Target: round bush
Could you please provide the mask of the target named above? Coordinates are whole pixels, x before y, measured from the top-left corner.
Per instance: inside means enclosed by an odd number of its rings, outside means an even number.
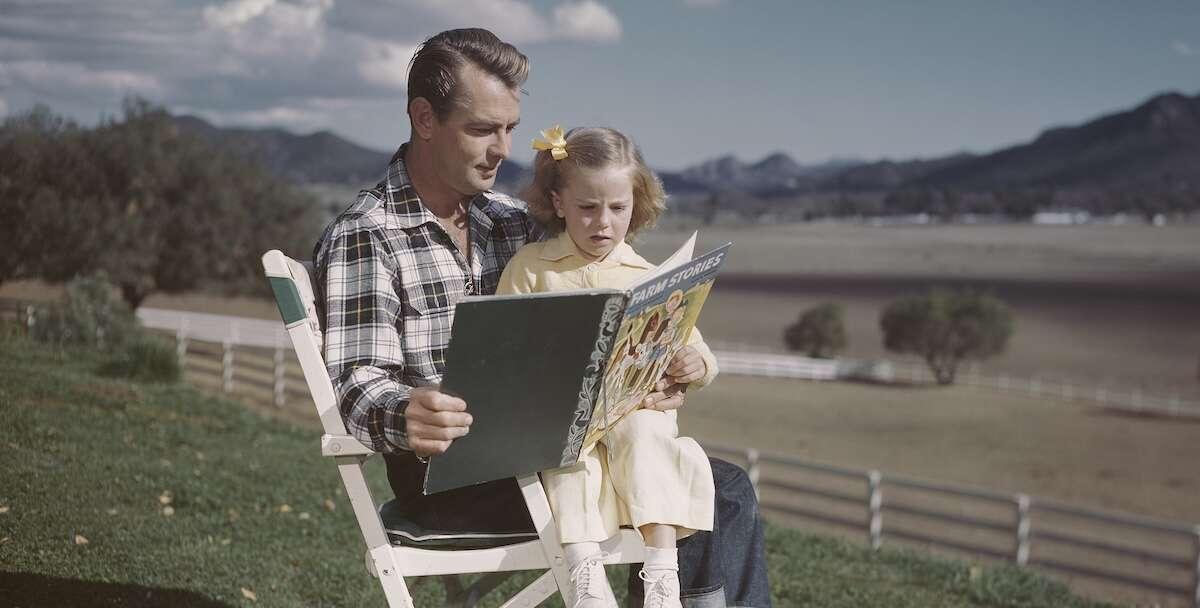
[[[32,336],[39,341],[60,345],[90,345],[106,350],[117,350],[127,341],[133,338],[138,328],[134,313],[115,293],[105,275],[101,273],[93,276],[78,278],[67,283],[64,298],[37,311],[31,331]]]

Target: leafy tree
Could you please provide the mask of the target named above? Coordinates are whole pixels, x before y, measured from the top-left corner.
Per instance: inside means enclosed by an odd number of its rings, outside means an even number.
[[[833,303],[823,303],[804,311],[797,322],[787,327],[784,334],[784,340],[790,350],[805,352],[808,356],[824,358],[831,357],[846,346],[847,340],[844,322],[844,311],[840,305]]]
[[[180,129],[168,112],[139,99],[127,100],[121,119],[109,119],[92,129],[81,129],[41,107],[5,121],[0,134],[0,238],[7,246],[0,250],[0,280],[29,277],[63,281],[104,271],[131,307],[136,308],[150,293],[216,286],[241,292],[261,287],[259,257],[266,249],[279,248],[294,254],[306,254],[320,228],[320,211],[313,200],[256,163]]]
[[[1012,313],[1006,304],[992,296],[968,290],[957,292],[934,289],[928,295],[907,297],[892,302],[882,311],[880,323],[884,336],[884,347],[889,351],[922,355],[940,385],[953,384],[959,363],[965,359],[984,359],[1004,352],[1013,331],[1014,325]]]

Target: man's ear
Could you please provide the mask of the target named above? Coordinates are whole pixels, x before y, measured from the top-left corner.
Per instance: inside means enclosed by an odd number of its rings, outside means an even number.
[[[427,141],[432,138],[432,133],[437,117],[429,101],[423,97],[419,97],[412,100],[409,104],[409,113],[412,125],[414,131],[420,139]]]

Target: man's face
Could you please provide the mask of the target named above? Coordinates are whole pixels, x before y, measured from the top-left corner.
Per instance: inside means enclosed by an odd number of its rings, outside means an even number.
[[[500,80],[469,64],[461,69],[458,80],[462,95],[459,104],[453,105],[443,121],[435,117],[430,141],[435,171],[445,184],[463,196],[472,196],[493,187],[501,162],[510,154],[512,132],[519,120],[520,106],[519,90],[509,88]]]

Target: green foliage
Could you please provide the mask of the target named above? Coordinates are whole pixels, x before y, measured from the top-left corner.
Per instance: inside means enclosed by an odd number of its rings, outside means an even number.
[[[0,250],[0,280],[28,277],[57,281],[105,270],[124,298],[134,308],[153,291],[175,292],[204,286],[262,287],[259,257],[270,248],[305,254],[321,228],[316,202],[253,162],[179,128],[168,112],[137,99],[127,101],[121,119],[110,119],[91,129],[82,129],[41,107],[6,119],[0,131],[0,199],[4,220],[0,227],[0,241],[12,245]]]
[[[37,340],[57,345],[90,345],[105,350],[119,348],[132,338],[137,331],[136,319],[127,304],[114,295],[112,286],[103,272],[93,276],[78,278],[67,283],[65,293],[62,299],[38,310],[31,329],[32,335]]]
[[[126,378],[143,382],[170,383],[179,381],[182,376],[182,370],[176,353],[172,347],[161,339],[148,334],[144,334],[127,342],[108,360],[101,365],[99,371],[104,376]]]
[[[884,335],[884,346],[888,351],[918,355],[924,358],[939,383],[945,385],[953,383],[959,363],[965,359],[983,359],[1003,353],[1014,330],[1013,316],[1008,306],[992,296],[972,291],[953,292],[934,289],[927,295],[902,298],[887,305],[881,314],[880,325]]]
[[[829,358],[846,347],[847,341],[843,307],[834,303],[822,303],[803,312],[797,322],[787,327],[784,334],[784,340],[789,349],[804,352],[811,357]]]

